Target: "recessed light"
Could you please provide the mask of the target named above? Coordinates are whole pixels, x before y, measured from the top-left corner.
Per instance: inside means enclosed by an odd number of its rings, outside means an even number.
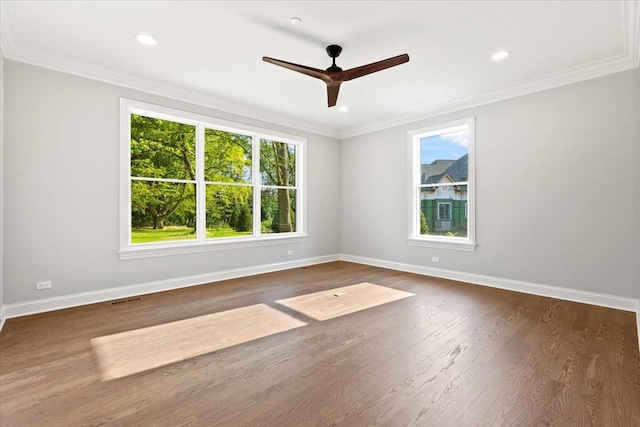
[[[510,55],[510,52],[508,51],[500,51],[493,54],[492,58],[494,61],[498,61],[502,60],[506,58]]]
[[[348,112],[348,107],[343,105],[344,106],[340,106],[338,110],[339,110],[339,112],[343,113]]]
[[[135,39],[142,44],[150,46],[154,46],[158,44],[156,40],[152,37],[148,35],[144,34],[135,34]]]
[[[295,25],[299,25],[301,23],[301,19],[298,17],[292,17],[290,20],[291,24]]]

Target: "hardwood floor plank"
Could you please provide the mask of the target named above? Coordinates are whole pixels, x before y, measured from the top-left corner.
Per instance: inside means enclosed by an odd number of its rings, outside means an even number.
[[[7,426],[269,426],[480,426],[507,425],[530,426],[636,426],[640,425],[640,363],[634,314],[615,310],[344,262],[336,262],[142,296],[140,300],[116,306],[103,303],[8,320],[0,336],[0,425]],[[262,303],[309,325],[103,383],[92,352],[91,339],[210,315]],[[371,283],[416,295],[321,322],[277,305],[275,301],[361,283]]]

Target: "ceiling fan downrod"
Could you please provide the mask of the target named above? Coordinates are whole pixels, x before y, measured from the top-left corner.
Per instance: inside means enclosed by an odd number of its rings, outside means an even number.
[[[343,71],[342,68],[338,67],[336,64],[336,59],[340,54],[342,51],[342,47],[338,45],[329,45],[326,49],[327,54],[331,57],[333,62],[331,67],[327,68],[326,71],[329,72],[339,72]]]

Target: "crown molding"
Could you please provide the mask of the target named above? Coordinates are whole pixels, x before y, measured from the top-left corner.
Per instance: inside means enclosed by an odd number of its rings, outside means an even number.
[[[185,102],[198,105],[249,118],[335,138],[339,138],[339,132],[311,123],[271,113],[259,108],[186,89],[179,86],[151,80],[131,74],[120,72],[104,67],[95,66],[63,56],[21,45],[18,40],[12,23],[11,10],[8,2],[0,2],[0,25],[2,42],[0,46],[4,55],[8,59],[87,78]]]
[[[138,76],[88,64],[40,50],[27,47],[20,44],[12,24],[11,11],[8,2],[0,2],[0,47],[5,58],[133,89],[234,114],[245,117],[339,139],[343,139],[378,131],[496,102],[636,68],[640,66],[640,0],[620,0],[624,46],[621,54],[580,66],[571,68],[507,86],[495,91],[478,94],[448,102],[416,110],[385,120],[368,123],[348,128],[341,131],[320,126],[316,124],[267,112],[262,109],[204,94],[177,86],[150,80]]]
[[[440,116],[475,107],[534,93],[624,71],[638,67],[638,63],[621,54],[612,58],[569,70],[562,71],[509,86],[496,91],[480,95],[476,95],[418,110],[388,120],[375,122],[355,127],[340,132],[340,139],[344,139]]]
[[[636,0],[631,1],[627,0],[622,2],[622,7],[624,42],[624,54],[628,56],[635,62],[636,66],[640,66],[640,1]]]
[[[0,49],[2,54],[6,58],[8,50],[17,44],[14,38],[15,31],[13,29],[13,23],[11,11],[7,4],[4,2],[0,2]]]
[[[636,68],[640,66],[640,0],[621,0],[623,39],[623,52],[617,55],[580,66],[567,69],[513,84],[491,92],[475,95],[409,112],[387,120],[374,122],[349,128],[340,132],[339,139],[344,139],[448,114],[463,110],[571,84]]]
[[[178,86],[150,80],[133,75],[91,65],[34,49],[16,46],[5,52],[5,57],[9,59],[54,70],[132,89],[225,112],[265,122],[335,138],[339,138],[339,133],[311,123],[274,114],[261,109],[182,88]]]

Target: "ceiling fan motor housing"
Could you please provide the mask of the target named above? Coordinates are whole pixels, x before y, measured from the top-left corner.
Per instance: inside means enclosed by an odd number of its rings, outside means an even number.
[[[337,45],[328,45],[326,49],[327,53],[331,58],[335,58],[339,56],[341,54],[342,48],[341,46]]]

